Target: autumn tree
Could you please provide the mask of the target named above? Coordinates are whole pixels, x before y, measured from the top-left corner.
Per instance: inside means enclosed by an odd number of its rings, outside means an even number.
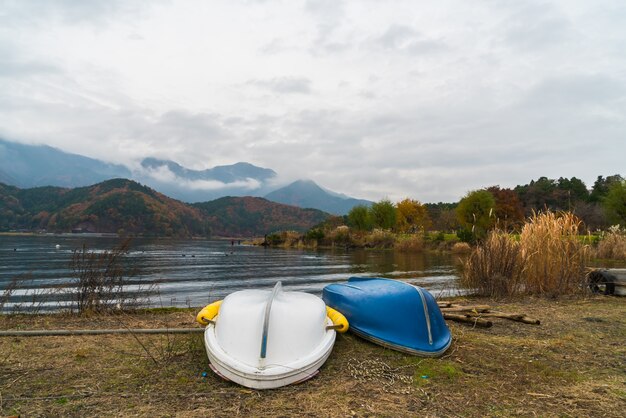
[[[457,216],[460,224],[467,231],[471,231],[476,238],[483,238],[488,230],[494,225],[495,221],[494,211],[496,202],[492,194],[484,189],[467,192],[465,196],[459,203],[456,209]]]
[[[428,211],[429,217],[432,223],[432,228],[438,231],[453,231],[458,229],[459,225],[455,210],[457,203],[446,203],[441,202],[437,203],[428,203],[424,204]]]
[[[396,208],[394,204],[388,199],[383,199],[380,201],[372,204],[370,211],[373,226],[378,228],[385,229],[390,229],[394,227],[396,223]]]
[[[524,211],[523,206],[517,194],[513,189],[501,188],[498,186],[493,186],[486,189],[492,195],[495,200],[494,214],[499,225],[505,229],[509,230],[514,229],[522,224],[524,220]]]
[[[426,207],[418,201],[407,198],[397,203],[396,207],[397,211],[396,226],[397,231],[401,233],[414,233],[420,230],[424,231],[430,226],[431,222]]]

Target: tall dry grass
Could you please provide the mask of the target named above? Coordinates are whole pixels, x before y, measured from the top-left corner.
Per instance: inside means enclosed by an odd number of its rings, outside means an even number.
[[[507,233],[500,230],[495,230],[490,232],[484,242],[473,250],[465,263],[464,271],[461,277],[461,285],[474,290],[477,294],[498,297],[512,296],[522,290],[522,261],[520,245]]]
[[[386,230],[380,229],[375,229],[364,237],[365,241],[365,246],[372,248],[393,248],[396,242],[395,235],[391,232]]]
[[[394,245],[395,249],[401,252],[421,252],[424,248],[424,240],[422,236],[416,235],[411,235],[407,236],[398,237]]]
[[[581,243],[578,237],[581,222],[572,212],[564,212],[556,213],[548,211],[540,214],[535,213],[525,224],[520,235],[520,243],[524,267],[522,274],[526,293],[538,295],[555,296],[580,292],[585,289],[585,268],[589,260],[588,246]]]
[[[626,259],[626,231],[621,231],[618,225],[610,228],[608,232],[601,240],[598,244],[595,255],[597,258],[608,259]]]
[[[589,259],[588,246],[582,244],[578,238],[580,222],[572,213],[554,213],[550,211],[532,215],[524,225],[518,242],[505,232],[497,230],[491,232],[482,244],[473,249],[464,266],[461,285],[474,290],[479,294],[494,297],[510,296],[521,293],[554,297],[565,294],[581,292],[586,289],[585,267]]]

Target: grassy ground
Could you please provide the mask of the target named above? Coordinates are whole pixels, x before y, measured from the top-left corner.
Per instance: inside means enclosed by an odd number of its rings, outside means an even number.
[[[597,297],[589,299],[550,301],[536,299],[502,303],[472,298],[471,303],[488,303],[504,312],[523,312],[542,321],[540,327],[496,319],[493,328],[483,329],[449,323],[455,342],[442,359],[424,359],[399,353],[365,342],[350,334],[338,336],[333,353],[317,377],[302,384],[269,391],[250,390],[222,380],[210,371],[200,335],[37,337],[0,337],[0,415],[47,416],[452,416],[592,416],[622,417],[626,408],[626,298]],[[120,316],[81,318],[60,315],[31,317],[17,316],[0,317],[0,329],[80,328],[89,327],[192,327],[194,313],[190,311],[166,311]]]

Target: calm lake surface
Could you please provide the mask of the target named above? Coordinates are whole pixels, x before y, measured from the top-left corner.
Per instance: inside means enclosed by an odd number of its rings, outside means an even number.
[[[403,280],[430,290],[434,294],[455,294],[458,275],[456,257],[448,254],[419,253],[409,254],[392,251],[364,250],[304,250],[268,248],[240,245],[231,245],[231,241],[211,240],[176,240],[134,239],[127,257],[127,262],[138,270],[138,275],[132,278],[130,289],[154,285],[157,292],[150,300],[151,306],[203,306],[232,292],[247,288],[271,288],[280,280],[286,290],[304,291],[319,295],[323,287],[329,283],[346,281],[352,275],[387,277]],[[73,236],[0,236],[0,303],[5,311],[28,310],[35,306],[39,310],[56,310],[69,303],[68,292],[53,291],[63,285],[71,285],[72,281],[68,266],[74,249],[80,249],[84,243],[92,251],[110,250],[121,241],[116,238]],[[7,299],[5,290],[16,280],[17,287]]]

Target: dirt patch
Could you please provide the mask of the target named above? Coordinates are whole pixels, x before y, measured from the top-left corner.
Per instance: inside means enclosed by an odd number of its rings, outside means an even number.
[[[596,416],[619,417],[626,408],[626,298],[599,297],[590,299],[549,300],[529,299],[500,303],[483,299],[468,299],[469,303],[488,304],[503,312],[523,312],[542,321],[542,325],[536,326],[494,319],[494,327],[487,329],[472,328],[463,324],[449,323],[454,339],[451,349],[441,359],[424,359],[385,349],[348,334],[338,336],[333,353],[316,378],[300,384],[270,391],[254,391],[222,380],[210,371],[201,335],[121,335],[54,337],[0,337],[0,415],[49,416],[172,416],[191,417],[212,415],[225,416]],[[193,327],[194,312],[178,310],[85,318],[61,315],[0,317],[0,329]]]

